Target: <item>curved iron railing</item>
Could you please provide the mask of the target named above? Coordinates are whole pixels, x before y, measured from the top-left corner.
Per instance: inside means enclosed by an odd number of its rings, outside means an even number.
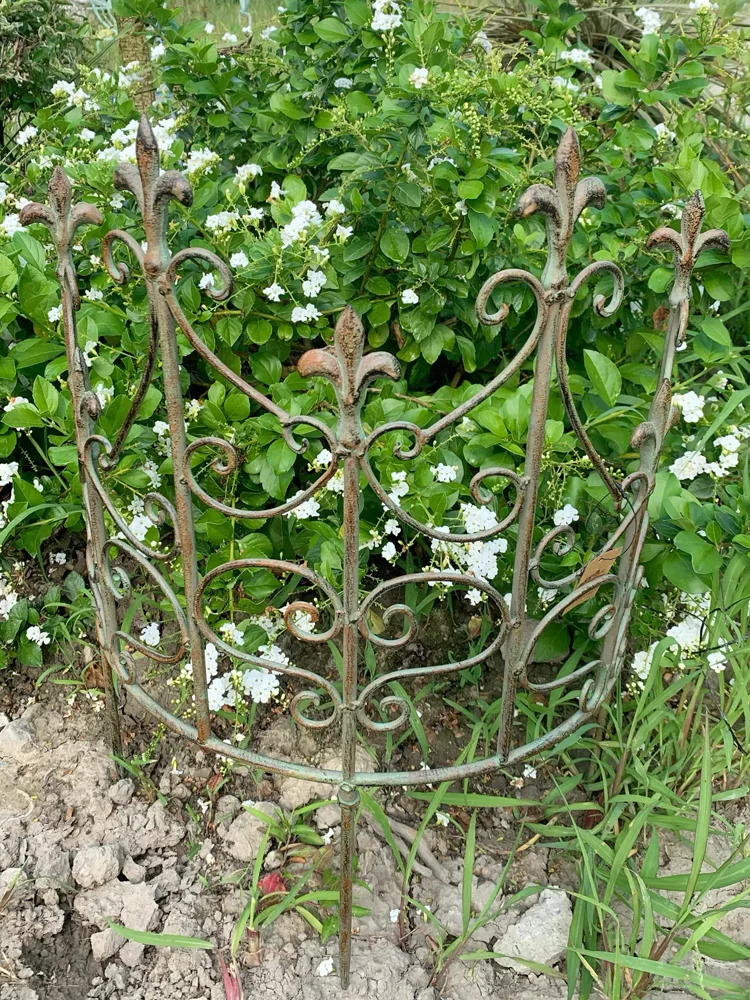
[[[360,787],[410,785],[472,777],[518,762],[554,745],[596,716],[611,692],[623,662],[630,614],[642,575],[638,562],[648,529],[648,504],[664,438],[678,416],[670,395],[675,352],[687,331],[690,275],[698,254],[707,246],[728,250],[730,240],[721,229],[700,233],[705,207],[697,191],[684,208],[680,233],[660,227],[647,243],[673,250],[675,274],[658,384],[647,419],[634,430],[630,444],[641,454],[638,468],[618,483],[597,452],[576,409],[567,374],[566,333],[575,296],[588,280],[608,272],[613,280],[610,302],[598,295],[593,307],[600,316],[611,316],[622,300],[624,278],[615,263],[597,260],[569,281],[565,261],[576,220],[588,205],[603,206],[606,191],[598,178],[580,179],[580,150],[574,130],[567,130],[555,154],[553,186],[534,184],[518,200],[521,217],[540,212],[545,217],[549,258],[540,279],[518,268],[497,272],[482,287],[476,305],[479,322],[495,326],[509,314],[507,305],[488,313],[492,291],[510,281],[526,284],[537,303],[535,328],[511,362],[478,393],[426,428],[401,420],[364,431],[361,414],[366,388],[376,378],[399,378],[400,362],[382,350],[366,354],[363,326],[352,308],[343,309],[330,346],[306,351],[297,364],[301,376],[329,380],[338,402],[335,428],[315,416],[290,413],[225,364],[200,337],[182,311],[174,286],[180,266],[190,259],[206,262],[222,276],[222,287],[205,291],[215,301],[227,300],[232,291],[231,271],[213,252],[196,246],[171,255],[166,241],[169,201],[191,204],[192,187],[180,173],[160,171],[157,141],[144,115],[137,137],[137,165],[122,163],[114,174],[116,187],[132,192],[143,218],[146,250],[129,233],[114,229],[103,238],[103,258],[113,280],[121,284],[129,278],[128,266],[115,260],[112,249],[119,241],[129,250],[144,280],[150,309],[150,339],[140,384],[114,443],[95,431],[101,403],[88,384],[87,367],[76,340],[76,312],[80,302],[71,250],[78,225],[103,223],[98,209],[86,204],[72,205],[70,183],[58,167],[49,185],[49,205],[31,204],[22,209],[22,223],[42,222],[51,230],[57,250],[71,393],[88,534],[87,567],[96,605],[98,640],[106,668],[108,712],[116,750],[120,744],[112,675],[154,716],[175,732],[215,752],[264,770],[337,785],[342,814],[340,901],[340,978],[348,985],[351,942],[353,849]],[[412,446],[396,445],[394,457],[407,464],[445,429],[468,415],[535,355],[535,370],[523,474],[500,467],[482,469],[470,482],[471,495],[480,507],[493,499],[481,486],[488,478],[503,477],[516,493],[506,518],[474,534],[441,531],[403,511],[379,481],[368,457],[373,445],[392,430],[408,435]],[[176,333],[178,328],[209,366],[279,422],[284,442],[299,455],[307,446],[294,435],[303,426],[320,432],[330,452],[330,463],[310,486],[288,501],[266,509],[243,509],[213,498],[196,478],[192,460],[199,449],[214,449],[212,468],[220,477],[231,474],[241,457],[233,443],[211,435],[187,442]],[[372,732],[395,731],[406,721],[409,705],[388,686],[409,677],[449,674],[484,661],[502,649],[505,666],[497,743],[492,756],[427,771],[359,772],[354,768],[358,728]],[[319,643],[337,639],[344,659],[341,685],[311,671],[251,654],[225,642],[207,622],[202,609],[203,592],[218,576],[258,568],[296,577],[326,595],[331,621],[329,628],[311,633],[294,624],[297,611],[318,617],[314,605],[296,600],[284,610],[285,627],[299,640]],[[289,708],[298,725],[319,730],[340,722],[342,766],[338,771],[275,759],[212,736],[204,652],[206,641],[228,656],[303,682]],[[233,519],[263,519],[289,513],[316,494],[341,469],[343,477],[343,592],[305,565],[271,558],[233,559],[199,576],[194,521],[195,499]],[[381,648],[402,649],[416,633],[415,613],[402,603],[387,607],[386,621],[401,615],[405,628],[395,639],[373,632],[367,613],[386,593],[427,581],[480,590],[496,612],[497,633],[483,652],[461,661],[385,672],[359,687],[359,639]],[[620,523],[596,553],[579,568],[553,581],[542,576],[542,558],[550,548],[559,557],[570,551],[576,539],[572,526],[558,525],[534,544],[535,518],[549,397],[554,373],[571,426],[611,496]],[[359,502],[361,475],[391,516],[433,540],[463,543],[490,539],[516,524],[517,534],[510,605],[488,582],[465,573],[432,571],[391,578],[359,598]],[[109,494],[104,478],[115,466],[160,360],[172,448],[174,502],[156,490],[145,496],[145,512],[154,524],[170,523],[175,541],[168,550],[156,551],[136,537]],[[612,596],[593,614],[587,634],[600,645],[598,656],[565,677],[542,683],[527,676],[537,641],[547,626],[606,587]],[[118,625],[117,605],[128,599],[131,583],[123,566],[112,563],[123,555],[159,588],[172,610],[179,638],[172,650],[155,649]],[[521,746],[511,746],[514,699],[519,687],[543,692],[581,682],[577,711],[539,739]],[[195,725],[163,708],[140,684],[135,653],[167,665],[191,657]],[[530,580],[559,596],[539,622],[526,615],[527,592]],[[181,567],[182,601],[169,582],[165,567]]]

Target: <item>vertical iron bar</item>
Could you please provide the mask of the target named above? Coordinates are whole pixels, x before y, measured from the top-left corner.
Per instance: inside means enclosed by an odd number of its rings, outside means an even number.
[[[344,556],[343,575],[344,597],[342,713],[342,764],[343,780],[339,789],[338,798],[342,813],[342,828],[340,874],[339,937],[339,972],[342,989],[348,989],[350,974],[353,878],[353,856],[356,837],[356,811],[359,800],[358,788],[351,782],[355,774],[356,750],[356,726],[355,705],[357,689],[359,593],[359,466],[357,457],[350,454],[344,459]]]
[[[198,573],[191,491],[184,472],[184,457],[187,446],[180,376],[180,370],[174,321],[165,298],[156,281],[148,281],[151,286],[149,296],[154,304],[159,332],[165,402],[170,430],[175,501],[186,606],[198,739],[201,744],[211,736],[209,714],[203,640],[196,623],[194,601],[198,583]]]
[[[103,581],[102,561],[107,535],[101,500],[96,490],[89,488],[86,475],[84,449],[85,443],[94,431],[94,419],[88,409],[86,395],[90,390],[86,365],[77,343],[77,325],[70,281],[72,276],[57,268],[62,294],[64,336],[68,363],[68,385],[71,396],[84,515],[87,526],[87,563],[92,590],[95,592],[96,636],[100,654],[105,700],[105,714],[109,740],[113,755],[122,758],[122,742],[113,672],[113,658],[118,655],[114,645],[114,634],[117,629],[117,613],[113,596]],[[121,776],[121,765],[115,763],[116,775]]]
[[[504,760],[509,752],[515,697],[519,674],[524,665],[519,660],[524,634],[523,624],[525,620],[530,561],[533,552],[535,515],[552,372],[561,306],[560,300],[552,302],[538,344],[528,430],[524,474],[528,482],[518,518],[518,531],[514,563],[511,608],[511,629],[506,648],[505,668],[503,682],[501,721],[498,733],[497,754]]]

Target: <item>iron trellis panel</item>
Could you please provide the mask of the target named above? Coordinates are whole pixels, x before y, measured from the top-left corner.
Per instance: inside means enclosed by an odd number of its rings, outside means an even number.
[[[352,308],[343,309],[330,346],[306,351],[297,364],[301,376],[328,379],[338,402],[335,428],[313,415],[292,415],[223,363],[198,335],[182,311],[175,290],[176,273],[186,260],[201,260],[221,274],[222,287],[205,291],[218,302],[232,293],[231,271],[213,252],[196,246],[171,255],[166,239],[170,199],[190,206],[193,189],[176,171],[161,173],[156,139],[144,115],[137,136],[137,165],[120,164],[114,184],[136,197],[146,235],[146,250],[127,232],[113,229],[103,239],[103,256],[112,279],[121,284],[130,277],[126,264],[114,261],[113,246],[124,243],[142,272],[151,313],[148,352],[140,384],[114,443],[95,431],[101,405],[88,384],[87,367],[77,343],[76,312],[80,304],[71,249],[77,226],[103,222],[96,207],[72,203],[70,183],[58,167],[49,185],[49,205],[32,204],[22,208],[22,224],[41,222],[49,228],[56,244],[69,375],[88,537],[87,564],[96,606],[98,640],[105,666],[107,707],[114,748],[120,748],[112,675],[154,716],[175,732],[212,751],[268,771],[337,785],[342,815],[340,906],[340,978],[348,986],[351,947],[352,871],[359,787],[423,784],[476,776],[526,759],[554,745],[596,716],[611,692],[623,663],[630,614],[642,575],[638,560],[649,528],[647,506],[666,433],[678,417],[670,395],[675,352],[687,330],[691,271],[703,248],[729,249],[729,238],[721,229],[700,233],[705,207],[697,191],[684,208],[680,234],[664,226],[652,234],[647,245],[673,250],[675,277],[658,383],[648,416],[632,433],[631,444],[640,456],[637,470],[617,482],[593,446],[577,412],[567,375],[566,334],[574,298],[588,280],[609,272],[614,286],[609,302],[599,295],[593,305],[599,316],[612,316],[623,298],[623,275],[612,261],[595,261],[569,281],[565,259],[576,221],[586,206],[603,206],[606,190],[598,178],[580,179],[580,149],[573,129],[564,134],[555,156],[553,186],[534,184],[519,198],[519,215],[543,214],[546,224],[548,259],[541,278],[512,268],[494,274],[478,293],[477,314],[481,324],[497,325],[509,314],[507,305],[488,313],[492,291],[508,282],[524,282],[536,299],[537,313],[533,331],[511,362],[478,393],[425,429],[407,421],[390,422],[366,432],[360,418],[367,387],[375,378],[399,378],[399,361],[384,351],[366,353],[362,323]],[[383,435],[400,430],[413,444],[396,444],[395,458],[407,462],[514,376],[535,355],[535,372],[523,474],[497,467],[478,471],[469,488],[480,507],[493,498],[481,489],[486,479],[504,477],[516,492],[509,513],[498,524],[472,534],[445,532],[415,519],[388,495],[369,462],[370,449]],[[270,509],[253,510],[234,507],[211,496],[196,479],[191,462],[198,449],[211,448],[223,454],[211,462],[214,472],[226,477],[241,458],[233,443],[213,436],[187,441],[176,334],[178,328],[201,357],[239,391],[278,420],[285,443],[298,455],[306,448],[293,434],[301,426],[318,430],[332,454],[329,466],[300,494]],[[354,765],[358,730],[393,731],[404,723],[408,709],[402,698],[382,692],[393,681],[453,672],[483,661],[502,649],[505,665],[496,752],[485,758],[429,771],[357,772]],[[343,657],[342,685],[293,664],[282,665],[232,647],[212,630],[202,611],[203,593],[219,575],[262,567],[278,575],[294,574],[326,595],[332,621],[328,628],[312,635],[294,624],[297,611],[318,615],[312,604],[295,600],[284,611],[285,626],[301,642],[339,640]],[[341,723],[341,770],[322,769],[276,759],[226,743],[212,734],[204,651],[207,640],[225,654],[305,683],[289,705],[297,724],[320,730]],[[195,498],[231,518],[264,519],[289,513],[316,494],[341,469],[343,473],[343,586],[341,594],[308,566],[279,559],[233,559],[199,576],[193,512]],[[499,622],[494,640],[479,654],[461,661],[385,672],[359,687],[359,639],[394,650],[405,646],[415,634],[416,616],[405,604],[390,605],[385,617],[403,616],[403,634],[390,640],[372,632],[367,613],[380,598],[406,584],[444,581],[484,592]],[[558,525],[533,544],[548,404],[554,373],[571,426],[609,492],[620,519],[617,527],[587,563],[560,579],[542,577],[542,558],[549,548],[563,555],[576,541],[572,526]],[[433,540],[463,543],[491,539],[516,522],[517,536],[510,607],[493,586],[470,575],[433,571],[387,579],[362,599],[359,592],[359,507],[361,475],[393,517]],[[172,447],[174,502],[155,490],[145,496],[146,513],[156,525],[168,520],[175,540],[169,551],[154,551],[135,536],[109,496],[101,474],[114,468],[160,359]],[[543,629],[603,588],[611,587],[612,596],[589,623],[589,637],[600,642],[599,655],[563,679],[537,684],[526,673]],[[131,584],[123,567],[112,562],[116,553],[128,558],[157,585],[171,606],[181,639],[174,650],[156,650],[118,626],[117,603],[128,599]],[[581,681],[578,709],[548,733],[523,746],[511,746],[513,707],[518,686],[541,692]],[[192,665],[195,725],[171,713],[148,694],[138,681],[135,653],[171,665],[189,655]],[[569,588],[537,622],[526,614],[529,581],[556,592]],[[162,569],[177,565],[184,588],[181,601]],[[306,714],[326,696],[329,707],[323,719]],[[372,718],[367,707],[380,692],[380,719]]]

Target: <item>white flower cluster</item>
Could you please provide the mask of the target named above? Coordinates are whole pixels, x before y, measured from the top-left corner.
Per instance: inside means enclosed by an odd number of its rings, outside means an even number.
[[[38,625],[34,625],[27,628],[26,633],[26,638],[40,647],[50,644],[51,640],[49,633],[42,630]]]
[[[154,647],[158,646],[161,640],[161,635],[159,625],[152,621],[141,630],[141,639],[147,646]]]
[[[280,231],[282,246],[286,248],[297,242],[306,240],[311,228],[319,226],[323,220],[314,201],[304,200],[293,206],[291,211],[292,217],[291,222],[282,227]]]
[[[38,134],[38,130],[34,125],[30,125],[16,133],[15,138],[16,144],[23,147],[28,144]]]
[[[692,391],[688,392],[674,395],[672,401],[681,411],[683,419],[688,423],[697,423],[703,418],[706,399]]]
[[[18,213],[8,213],[0,223],[0,231],[6,238],[11,239],[15,233],[21,232],[25,232],[25,227],[21,225]]]
[[[19,597],[10,580],[6,575],[0,572],[0,618],[7,620],[11,610],[18,603]]]
[[[324,272],[318,270],[308,269],[306,277],[302,284],[303,293],[309,298],[316,298],[326,283],[327,278]]]
[[[653,34],[658,34],[661,24],[661,18],[659,12],[652,8],[644,7],[640,7],[635,11],[635,15],[641,22],[642,35]]]
[[[715,616],[711,614],[711,594],[707,593],[698,597],[684,593],[682,602],[687,610],[687,614],[666,630],[666,636],[672,640],[672,646],[678,646],[681,657],[694,657],[709,644],[710,628]],[[655,642],[646,650],[637,652],[634,656],[631,669],[636,679],[636,687],[640,687],[647,679],[651,668],[657,643]],[[726,650],[729,641],[720,637],[712,648],[705,654],[708,667],[716,673],[725,671],[728,660]],[[682,659],[679,664],[680,668],[685,668]]]
[[[506,539],[494,537],[487,541],[455,542],[432,539],[431,547],[442,571],[465,573],[485,582],[495,579],[499,571],[497,556],[507,551],[508,543]],[[463,502],[459,510],[467,533],[473,534],[492,528],[498,524],[495,513],[487,507],[479,507]],[[469,591],[466,596],[470,603],[477,604],[481,599],[481,593],[475,589]],[[445,525],[435,529],[446,534],[449,530]]]
[[[447,483],[455,481],[457,478],[457,472],[454,467],[443,463],[439,463],[435,466],[431,467],[431,471],[433,475],[438,482]]]
[[[240,646],[244,644],[244,633],[232,622],[226,622],[219,627],[219,631],[226,642],[231,644]]]
[[[393,30],[401,26],[402,20],[402,11],[400,5],[394,0],[374,0],[373,5],[373,16],[371,26],[374,31],[384,31]]]
[[[213,151],[204,148],[191,150],[188,156],[185,172],[189,180],[193,181],[199,177],[202,173],[212,173],[215,165],[220,161],[220,157]]]
[[[312,497],[286,513],[287,517],[295,516],[299,520],[303,520],[317,517],[320,510],[320,504]],[[290,499],[295,500],[304,494],[304,491],[300,490]]]
[[[321,314],[315,305],[311,301],[303,307],[297,306],[292,310],[291,319],[292,323],[311,323],[317,320]]]
[[[217,235],[223,235],[228,233],[235,228],[239,219],[238,213],[230,211],[223,211],[216,214],[207,216],[205,223],[206,228],[211,232]]]
[[[420,89],[426,85],[428,81],[429,71],[426,67],[421,67],[414,70],[409,77],[409,83],[416,89]]]
[[[404,470],[391,473],[391,491],[387,494],[389,498],[395,505],[400,506],[400,499],[407,495],[409,491],[409,485],[406,480],[407,474]]]
[[[579,48],[571,48],[561,54],[560,58],[562,62],[567,62],[580,67],[591,67],[593,63],[592,57],[589,51]]]
[[[263,171],[260,165],[253,163],[238,166],[235,175],[237,185],[243,192],[248,181],[257,177],[262,176]]]
[[[555,526],[567,526],[572,525],[575,521],[579,520],[579,512],[572,504],[565,504],[563,508],[555,512],[553,519]]]
[[[665,139],[670,142],[675,140],[676,136],[675,132],[669,129],[665,123],[660,122],[653,126],[659,140],[660,139]]]
[[[714,439],[713,446],[720,449],[719,459],[715,461],[708,461],[703,453],[698,450],[689,450],[673,462],[668,469],[682,481],[691,481],[701,474],[709,474],[717,478],[723,478],[739,465],[739,452],[743,442],[750,438],[750,426],[744,426],[740,427],[733,425],[728,428],[729,433]]]
[[[551,82],[554,87],[560,89],[565,89],[577,93],[580,88],[575,82],[559,75],[555,75]]]
[[[718,4],[709,0],[691,0],[688,7],[700,15],[706,15],[719,10]]]

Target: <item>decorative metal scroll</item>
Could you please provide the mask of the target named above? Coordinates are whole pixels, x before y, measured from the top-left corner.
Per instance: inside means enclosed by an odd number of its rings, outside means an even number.
[[[200,260],[221,274],[223,285],[205,291],[215,301],[227,300],[233,290],[230,270],[214,253],[196,246],[171,255],[166,240],[170,199],[190,205],[192,186],[176,171],[161,173],[156,139],[144,115],[137,137],[137,165],[120,164],[114,184],[134,195],[143,219],[147,249],[126,231],[112,230],[103,239],[103,257],[113,280],[121,284],[129,278],[127,265],[114,261],[113,246],[124,243],[143,274],[150,310],[150,337],[145,367],[128,413],[113,443],[95,430],[101,405],[88,384],[86,363],[76,341],[76,311],[80,304],[71,249],[77,226],[103,222],[96,207],[72,204],[70,183],[58,167],[49,185],[49,206],[30,204],[22,209],[22,223],[41,222],[51,230],[57,249],[69,377],[88,535],[87,566],[96,604],[98,639],[106,670],[108,711],[115,747],[119,747],[118,720],[111,676],[169,729],[215,752],[261,769],[337,786],[342,815],[340,874],[340,979],[348,985],[351,942],[353,850],[360,787],[413,785],[470,778],[515,764],[553,746],[596,716],[611,692],[623,663],[630,614],[642,575],[639,559],[648,528],[647,508],[664,438],[678,414],[670,399],[674,354],[688,328],[690,275],[701,249],[729,247],[728,235],[719,229],[700,233],[705,208],[699,191],[690,198],[682,214],[681,233],[660,227],[647,243],[673,250],[675,274],[658,384],[647,419],[633,430],[631,445],[641,454],[637,470],[617,482],[597,452],[576,409],[567,373],[566,334],[575,296],[588,280],[609,273],[614,287],[609,301],[597,295],[593,308],[603,318],[612,315],[622,301],[623,275],[612,261],[595,261],[569,281],[565,259],[576,221],[587,206],[603,207],[606,189],[598,178],[580,179],[580,147],[572,128],[564,134],[554,158],[554,186],[534,184],[519,198],[519,215],[544,214],[549,256],[541,278],[513,268],[496,273],[481,288],[476,307],[480,323],[497,326],[509,313],[508,305],[489,312],[494,289],[518,281],[532,291],[538,311],[532,332],[511,362],[479,392],[425,429],[407,421],[391,422],[366,432],[360,418],[367,387],[376,378],[399,378],[400,363],[386,351],[366,353],[363,326],[351,307],[340,313],[331,346],[306,351],[297,364],[301,376],[329,380],[337,400],[337,423],[333,427],[317,417],[290,413],[221,361],[193,328],[180,307],[174,284],[185,261]],[[507,382],[536,356],[523,474],[497,467],[481,469],[470,482],[471,495],[480,507],[493,500],[484,480],[502,476],[516,494],[507,515],[493,526],[472,534],[444,532],[405,512],[380,483],[368,457],[374,444],[391,431],[407,436],[412,446],[397,444],[393,454],[406,464]],[[211,468],[226,477],[241,459],[230,441],[208,436],[188,442],[180,380],[177,328],[212,369],[278,421],[285,443],[298,455],[308,447],[294,432],[303,427],[319,431],[331,455],[330,463],[312,484],[288,501],[262,510],[238,508],[212,497],[198,481],[193,460],[199,448],[218,451]],[[455,673],[502,651],[505,666],[497,743],[492,756],[427,771],[356,771],[355,752],[358,731],[395,731],[407,720],[408,707],[389,685],[409,678]],[[204,650],[209,640],[222,653],[302,684],[289,706],[298,725],[322,730],[340,722],[342,767],[335,771],[282,760],[229,744],[212,734]],[[294,624],[297,611],[317,616],[314,606],[298,599],[284,611],[285,626],[298,641],[338,641],[344,661],[340,683],[292,664],[283,665],[230,645],[212,630],[202,610],[204,591],[218,576],[259,568],[298,579],[325,595],[331,624],[311,633]],[[198,571],[194,513],[197,501],[232,518],[265,519],[291,512],[316,494],[340,470],[343,477],[343,592],[304,564],[278,559],[240,558],[213,567],[202,578]],[[495,613],[496,635],[481,653],[459,662],[395,669],[360,685],[359,644],[362,638],[381,648],[403,649],[416,633],[415,613],[402,603],[387,606],[385,621],[403,618],[403,634],[389,639],[371,630],[369,613],[381,599],[411,584],[434,582],[480,590]],[[544,555],[569,553],[577,537],[571,526],[560,525],[535,541],[535,521],[549,395],[554,372],[571,427],[611,495],[618,526],[585,564],[557,580],[543,577]],[[510,606],[492,585],[467,573],[425,572],[390,578],[361,599],[359,589],[359,503],[363,478],[393,517],[431,539],[463,543],[490,539],[515,524],[517,535]],[[145,495],[145,512],[154,524],[169,523],[175,540],[169,550],[154,550],[135,535],[107,491],[106,474],[114,469],[159,361],[174,460],[173,501],[157,490]],[[572,608],[601,593],[609,595],[591,618],[587,635],[599,645],[598,656],[561,679],[538,683],[528,676],[536,645],[545,629]],[[119,626],[117,607],[129,597],[131,583],[119,557],[146,574],[170,605],[180,640],[170,651],[152,648]],[[578,709],[551,731],[524,746],[511,745],[514,699],[519,688],[541,692],[579,685]],[[135,654],[169,665],[191,658],[194,724],[169,712],[140,685]],[[539,622],[526,613],[529,581],[558,594]],[[176,567],[183,590],[179,598],[166,576]]]

